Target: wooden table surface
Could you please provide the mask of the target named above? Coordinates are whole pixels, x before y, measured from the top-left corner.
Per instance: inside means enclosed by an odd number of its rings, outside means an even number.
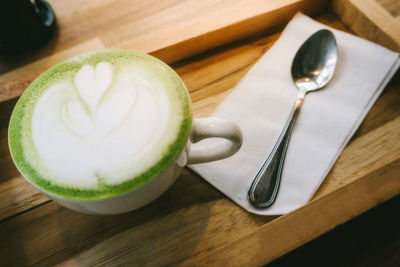
[[[306,206],[283,216],[257,216],[246,212],[187,168],[172,188],[154,202],[139,210],[115,216],[96,216],[81,214],[67,209],[50,200],[24,180],[12,163],[8,150],[7,131],[9,117],[19,95],[30,81],[47,67],[65,57],[87,50],[112,47],[141,50],[158,56],[171,64],[187,85],[192,100],[195,117],[208,116],[253,65],[273,44],[283,26],[282,14],[291,15],[298,9],[311,13],[313,1],[285,1],[285,10],[276,7],[260,11],[261,1],[204,1],[202,5],[195,1],[123,1],[107,0],[85,1],[81,0],[67,1],[51,0],[60,27],[52,41],[38,52],[24,57],[8,56],[1,58],[0,75],[0,266],[47,265],[154,265],[178,264],[183,265],[260,265],[268,263],[400,193],[400,93],[400,73],[396,74],[345,149],[313,199]],[[350,31],[329,9],[312,16],[316,19],[340,30]],[[241,14],[241,10],[253,19],[240,18],[235,23],[225,18],[216,19],[222,14]],[[246,38],[244,32],[249,22],[259,27]],[[208,18],[209,28],[199,24],[200,20],[194,17],[197,13]],[[269,28],[261,24],[257,18],[272,16]],[[217,38],[222,32],[230,36],[226,41]],[[178,40],[170,37],[182,33]],[[245,3],[254,4],[249,8]],[[279,1],[269,1],[275,5]]]

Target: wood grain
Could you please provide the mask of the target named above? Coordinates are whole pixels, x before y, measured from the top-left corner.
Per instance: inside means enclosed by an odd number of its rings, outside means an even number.
[[[281,217],[259,216],[247,213],[187,168],[178,181],[161,197],[146,207],[126,214],[111,216],[93,216],[81,214],[68,210],[49,200],[23,179],[13,165],[8,151],[7,138],[7,124],[16,99],[8,99],[0,104],[0,168],[2,175],[0,179],[0,266],[51,265],[115,265],[120,264],[136,266],[149,265],[262,265],[282,255],[391,197],[400,193],[400,144],[400,74],[398,72],[371,110],[358,131],[340,156],[334,167],[312,201],[302,208]],[[279,36],[279,31],[232,43],[179,62],[172,65],[185,82],[190,92],[196,117],[208,116],[253,65],[271,46]],[[134,13],[129,1],[119,1],[121,10],[120,16],[106,12],[113,7],[111,0],[96,0],[91,2],[79,1],[51,1],[60,13],[60,42],[53,50],[54,56],[39,52],[41,58],[53,59],[68,50],[83,46],[89,48],[121,42],[118,32],[110,39],[98,37],[103,36],[133,20],[129,15],[136,14],[135,20],[142,21],[152,14],[166,14],[189,2],[169,0],[158,5],[158,1],[136,2]],[[20,67],[3,81],[26,75],[36,75],[44,68],[34,60],[31,65]],[[342,30],[349,31],[334,15],[325,14],[317,20]],[[83,36],[73,35],[80,27],[71,25],[74,17],[81,23]],[[99,15],[108,13],[105,19],[115,24],[115,29],[108,24],[102,25]],[[178,14],[177,21],[189,19]],[[87,45],[86,40],[95,40],[93,45]]]
[[[76,213],[60,206],[53,202],[6,220],[1,224],[0,233],[3,240],[0,244],[0,259],[3,264],[26,265],[37,264],[52,265],[61,261],[75,262],[86,265],[136,261],[136,265],[143,263],[161,263],[166,264],[180,261],[192,254],[204,253],[213,247],[217,247],[227,242],[227,238],[232,240],[271,220],[272,218],[254,216],[240,209],[207,184],[196,177],[190,171],[185,171],[179,181],[163,196],[145,208],[126,214],[114,216],[93,216]],[[104,249],[104,253],[96,255],[95,251]],[[236,235],[227,235],[234,232]],[[78,255],[85,252],[82,257]]]
[[[384,0],[331,0],[331,9],[341,18],[343,22],[347,25],[358,35],[387,47],[395,51],[400,52],[400,18],[398,15],[399,6],[398,1]]]
[[[83,41],[87,38],[100,38],[107,48],[115,47],[133,49],[148,53],[155,53],[158,57],[167,62],[175,61],[214,47],[283,23],[298,11],[311,12],[322,8],[327,1],[303,0],[268,0],[241,0],[219,1],[207,0],[199,1],[187,0],[181,1],[173,0],[159,1],[151,0],[146,2],[133,0],[109,1],[99,1],[89,4],[84,1],[76,1],[71,7],[54,0],[51,3],[55,9],[60,27],[58,42],[61,49]],[[115,8],[119,12],[110,12]]]
[[[396,0],[376,0],[377,4],[378,3],[394,17],[396,18],[400,16],[400,2]]]

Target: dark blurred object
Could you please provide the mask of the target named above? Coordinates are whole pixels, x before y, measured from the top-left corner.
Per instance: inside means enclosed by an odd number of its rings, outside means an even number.
[[[50,39],[55,27],[55,15],[50,5],[44,0],[36,0],[32,1],[28,0],[0,0],[0,54],[11,54],[27,52],[37,49],[46,43]]]

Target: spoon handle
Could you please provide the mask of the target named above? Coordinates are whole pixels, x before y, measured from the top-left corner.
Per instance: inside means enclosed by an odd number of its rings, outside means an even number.
[[[291,114],[270,154],[255,177],[249,190],[248,195],[249,199],[253,206],[260,209],[270,207],[275,201],[278,191],[280,183],[283,166],[287,149],[291,135],[294,126],[305,96],[302,96],[297,99]]]

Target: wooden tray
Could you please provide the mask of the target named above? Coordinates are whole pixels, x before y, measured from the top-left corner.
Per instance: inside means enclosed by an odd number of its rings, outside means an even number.
[[[71,1],[54,1],[50,2],[55,9],[60,27],[58,34],[47,47],[27,59],[5,58],[0,65],[1,70],[11,70],[0,75],[0,169],[2,174],[0,181],[0,265],[87,265],[102,264],[157,265],[175,264],[186,265],[262,265],[294,249],[371,208],[400,193],[400,85],[400,73],[395,76],[371,110],[350,143],[343,152],[314,198],[304,207],[283,216],[258,216],[247,213],[188,169],[169,191],[148,206],[130,213],[114,216],[91,216],[77,213],[62,207],[46,198],[22,178],[12,163],[8,150],[7,139],[8,120],[16,100],[30,81],[46,68],[64,58],[83,51],[107,47],[119,47],[149,52],[169,62],[186,59],[172,65],[184,80],[190,92],[196,117],[208,116],[258,59],[263,55],[279,36],[279,29],[298,10],[313,14],[315,19],[342,30],[349,31],[336,16],[319,1],[210,1],[130,1],[100,0],[89,2],[77,0]],[[204,54],[190,58],[186,57],[207,50]]]
[[[333,0],[331,4],[332,9],[350,29],[360,36],[385,46],[395,51],[400,52],[400,1],[396,0]]]

